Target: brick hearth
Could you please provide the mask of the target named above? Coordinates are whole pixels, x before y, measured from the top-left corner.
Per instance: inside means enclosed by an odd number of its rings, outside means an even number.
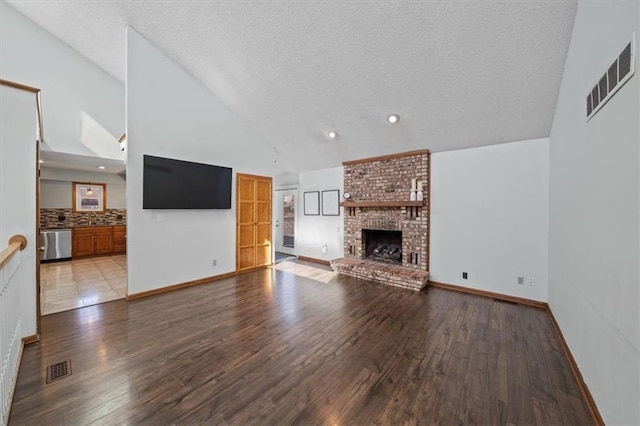
[[[341,204],[345,207],[344,222],[344,257],[331,262],[333,269],[340,273],[413,290],[422,290],[428,281],[428,244],[429,156],[428,150],[412,152],[352,161],[344,163],[344,191],[351,194],[351,198]],[[365,240],[362,229],[402,232],[402,262],[398,265],[364,259],[365,255]],[[409,202],[410,196],[411,182],[413,178],[423,182],[424,202]]]
[[[362,260],[345,258],[341,258],[330,262],[334,271],[347,275],[391,285],[407,289],[418,291],[422,290],[427,284],[429,273],[426,271],[408,268],[396,265],[383,263],[369,260]]]

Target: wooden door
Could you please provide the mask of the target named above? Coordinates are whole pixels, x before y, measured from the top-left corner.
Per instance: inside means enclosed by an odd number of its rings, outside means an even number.
[[[263,178],[255,180],[256,200],[255,204],[256,210],[256,241],[255,245],[256,249],[256,267],[270,265],[272,257],[272,182],[271,178]]]
[[[272,179],[268,177],[241,174],[237,174],[236,206],[237,214],[237,254],[236,258],[237,272],[271,264],[272,238]]]

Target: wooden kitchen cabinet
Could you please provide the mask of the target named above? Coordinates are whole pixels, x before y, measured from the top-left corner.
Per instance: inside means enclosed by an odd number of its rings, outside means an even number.
[[[126,226],[113,226],[113,253],[126,253]]]
[[[112,227],[95,227],[94,230],[94,244],[95,254],[108,254],[113,252],[113,231]]]
[[[93,228],[74,228],[72,232],[72,257],[89,256],[95,254]]]
[[[126,242],[123,243],[126,232],[126,226],[100,226],[94,227],[73,228],[72,251],[72,257],[78,257],[118,253],[122,253],[126,251]]]

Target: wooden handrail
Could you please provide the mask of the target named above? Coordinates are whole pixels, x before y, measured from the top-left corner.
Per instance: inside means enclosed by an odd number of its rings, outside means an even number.
[[[9,240],[9,246],[3,250],[0,254],[0,270],[4,267],[15,254],[17,252],[24,249],[27,245],[27,239],[22,235],[13,235]]]
[[[0,79],[0,85],[4,85],[6,86],[15,88],[19,90],[27,91],[33,93],[37,93],[41,90],[38,88],[34,87],[11,81],[2,79]]]

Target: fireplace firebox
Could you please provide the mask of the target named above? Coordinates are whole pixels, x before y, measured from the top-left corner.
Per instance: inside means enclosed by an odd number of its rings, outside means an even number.
[[[375,230],[369,229],[362,229],[363,238],[362,239],[365,245],[363,251],[365,259],[396,264],[402,264],[402,231]]]

